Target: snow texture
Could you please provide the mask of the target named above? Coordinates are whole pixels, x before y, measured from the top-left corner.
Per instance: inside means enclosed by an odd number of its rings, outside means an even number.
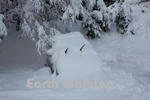
[[[82,33],[76,32],[71,32],[73,33],[68,33],[65,35],[59,35],[54,38],[55,42],[55,44],[53,48],[48,51],[48,54],[52,55],[52,61],[54,65],[58,71],[59,75],[58,77],[60,77],[64,79],[66,78],[69,79],[78,79],[82,78],[88,79],[88,76],[94,73],[98,73],[99,69],[100,71],[101,63],[98,57],[96,52],[93,49],[89,43],[84,38],[81,34]]]
[[[150,3],[144,3],[138,4],[140,0],[125,0],[131,6],[132,10],[132,15],[133,19],[129,26],[127,34],[121,35],[116,31],[116,27],[114,24],[111,31],[106,34],[102,34],[100,39],[90,40],[87,41],[79,32],[71,32],[75,30],[80,31],[81,22],[77,22],[77,24],[73,24],[73,28],[69,29],[70,33],[62,32],[67,34],[56,35],[53,39],[56,41],[53,46],[51,50],[49,48],[47,53],[52,55],[52,60],[55,64],[55,68],[58,69],[59,76],[51,75],[50,68],[44,66],[45,62],[45,57],[39,55],[36,51],[35,43],[27,39],[23,39],[20,37],[21,31],[17,32],[11,29],[8,30],[8,35],[2,43],[0,43],[0,100],[48,100],[52,99],[57,100],[93,100],[91,99],[98,100],[149,100],[150,96],[150,74],[150,45],[149,47],[150,39]],[[60,87],[61,88],[47,88],[29,89],[26,85],[27,79],[33,79],[33,81],[55,80],[60,83],[63,81],[74,81],[82,79],[89,80],[95,80],[112,81],[114,86],[111,88],[72,88],[68,89]],[[23,28],[31,33],[31,34],[36,36],[36,38],[33,36],[35,39],[42,38],[41,35],[47,38],[48,31],[44,30],[45,26],[39,22],[35,25],[32,22],[35,17],[32,17],[33,13],[28,12],[24,24],[28,26]],[[118,12],[118,6],[112,10],[112,17],[114,18]],[[87,10],[91,10],[95,1],[96,0],[86,0],[92,6]],[[36,35],[32,33],[30,28],[32,24],[34,29],[38,28],[38,30],[33,31]],[[65,29],[61,22],[61,24],[57,26],[62,30],[66,30]],[[0,23],[0,27],[5,26],[2,21],[3,17],[1,17]],[[41,3],[36,3],[35,7],[41,6]],[[0,33],[5,36],[7,34],[5,29],[5,32]],[[71,8],[74,14],[79,14],[74,12],[75,9]],[[56,32],[55,28],[52,32],[52,34]],[[45,44],[43,45],[39,45],[45,48]],[[70,27],[67,23],[66,27]],[[31,20],[26,20],[31,17]],[[41,43],[45,43],[43,40]],[[79,7],[79,5],[75,7]],[[57,21],[53,22],[56,23]],[[38,27],[35,26],[39,25]]]

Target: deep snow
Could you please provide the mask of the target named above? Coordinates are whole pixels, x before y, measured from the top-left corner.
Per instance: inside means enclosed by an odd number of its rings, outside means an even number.
[[[30,76],[32,76],[31,73],[43,67],[43,65],[45,62],[43,58],[44,57],[39,56],[37,52],[36,51],[35,45],[32,41],[22,38],[20,32],[17,32],[11,29],[7,32],[9,33],[8,35],[0,45],[0,90],[8,90],[14,89],[12,90],[20,89],[24,88],[25,83],[25,79],[29,77]]]
[[[53,56],[54,55],[53,59],[56,65],[55,65],[57,68],[60,75],[57,77],[60,77],[64,79],[77,79],[84,78],[88,79],[88,77],[87,76],[92,74],[94,73],[98,73],[98,72],[100,69],[102,62],[99,61],[102,61],[98,58],[97,54],[91,46],[87,41],[81,34],[80,32],[74,32],[70,33],[61,35],[55,36],[55,44],[52,50],[51,49],[47,52],[52,52]]]
[[[100,39],[96,40],[90,40],[89,43],[80,35],[67,34],[62,36],[58,37],[58,41],[57,50],[59,47],[60,53],[60,60],[57,59],[60,67],[65,69],[59,70],[68,75],[74,75],[74,73],[77,73],[76,77],[80,76],[80,72],[82,74],[87,71],[89,73],[88,79],[91,80],[97,79],[96,80],[112,81],[114,83],[114,87],[111,91],[106,89],[98,88],[75,88],[67,89],[60,87],[61,88],[41,89],[28,89],[26,86],[26,80],[29,78],[36,80],[40,80],[55,79],[59,81],[61,77],[51,76],[49,68],[43,67],[45,62],[41,56],[39,56],[34,47],[34,43],[25,39],[19,39],[19,33],[17,34],[11,30],[10,31],[7,38],[3,42],[0,47],[0,99],[5,100],[48,100],[53,99],[58,100],[62,99],[69,100],[92,100],[90,99],[98,100],[102,99],[103,100],[149,100],[150,96],[150,92],[149,91],[150,87],[149,83],[150,83],[150,47],[149,45],[150,41],[150,8],[148,4],[135,5],[135,1],[133,4],[132,0],[127,0],[132,3],[133,7],[133,14],[134,18],[133,22],[130,27],[131,29],[135,29],[136,34],[134,35],[129,34],[121,35],[114,30],[109,33],[104,34]],[[84,67],[80,65],[80,63],[80,59],[84,62],[85,61],[89,64],[88,60],[92,60],[91,62],[100,63],[98,72],[92,75],[90,70],[96,70],[94,69],[86,70],[86,68],[80,69],[76,69],[72,70],[72,68],[79,64],[79,67]],[[86,51],[81,53],[79,49],[83,43],[88,45],[89,50]],[[69,45],[69,50],[68,54],[64,54],[64,52]],[[69,61],[76,64],[72,66],[67,63]],[[94,54],[93,59],[89,59],[87,58]],[[67,38],[63,40],[65,41],[60,41],[59,42],[60,38]],[[77,58],[77,63],[71,61]],[[141,13],[144,8],[145,12]],[[64,43],[64,46],[59,44]],[[16,35],[18,35],[18,37],[16,40]],[[66,65],[68,66],[63,66],[63,64]],[[71,71],[67,71],[67,69]],[[71,67],[71,69],[68,68]],[[68,77],[65,78],[68,79]]]

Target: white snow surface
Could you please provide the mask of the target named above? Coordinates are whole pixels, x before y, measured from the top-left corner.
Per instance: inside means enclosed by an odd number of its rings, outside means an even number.
[[[60,72],[60,76],[57,77],[50,74],[50,69],[46,67],[43,67],[44,63],[43,58],[38,55],[33,48],[33,43],[25,40],[16,39],[16,32],[10,31],[6,40],[0,46],[0,100],[48,100],[52,99],[57,100],[93,100],[91,99],[98,100],[149,100],[150,96],[150,74],[150,45],[149,47],[150,39],[150,14],[149,5],[145,4],[136,5],[132,4],[133,11],[133,15],[134,19],[130,27],[131,29],[135,29],[135,35],[128,34],[124,35],[121,35],[114,30],[109,33],[102,35],[101,39],[97,40],[91,40],[89,44],[79,33],[75,32],[63,35],[56,36],[56,44],[54,50],[56,54],[56,58],[55,60]],[[66,89],[61,87],[56,89],[55,88],[45,89],[28,89],[26,86],[26,79],[40,80],[55,79],[60,82],[63,80],[76,79],[79,77],[80,79],[88,77],[89,80],[97,80],[112,81],[114,84],[114,88],[111,90],[96,88],[76,88]],[[86,44],[81,53],[80,51],[80,47],[84,44]],[[67,54],[65,54],[65,49],[69,48]],[[96,66],[91,66],[90,64],[94,64]],[[141,13],[144,8],[145,12]],[[83,64],[85,66],[80,66]],[[59,39],[65,40],[63,41]],[[133,1],[129,0],[127,1]]]
[[[98,73],[101,67],[102,62],[99,61],[102,61],[98,58],[97,54],[91,46],[87,41],[81,34],[80,32],[73,32],[71,33],[60,35],[55,36],[54,41],[55,39],[55,43],[54,47],[52,54],[54,54],[53,60],[55,63],[61,78],[73,79],[77,79],[84,78],[88,79],[88,76],[94,73]],[[51,48],[49,52],[51,52],[52,51]],[[83,47],[83,48],[81,51],[80,49]],[[65,53],[66,49],[68,51]]]
[[[111,38],[106,38],[92,42],[95,44],[98,43],[99,47],[93,47],[97,50],[102,51],[98,53],[99,58],[96,53],[88,42],[83,37],[79,32],[75,32],[64,35],[56,36],[56,46],[55,50],[57,49],[56,55],[59,55],[56,60],[58,65],[56,66],[59,68],[60,74],[59,76],[51,76],[50,69],[45,67],[41,68],[42,66],[38,60],[34,59],[31,64],[28,64],[31,61],[27,61],[28,63],[24,63],[24,66],[18,66],[17,63],[14,67],[10,65],[6,66],[5,65],[6,63],[3,64],[4,66],[0,66],[1,70],[0,77],[0,99],[5,100],[39,100],[43,99],[46,100],[53,99],[58,100],[62,99],[69,100],[89,100],[93,99],[98,100],[101,98],[104,100],[113,100],[111,99],[120,100],[148,100],[149,92],[143,92],[143,88],[141,84],[137,83],[136,79],[134,77],[131,72],[127,72],[122,68],[118,70],[115,69],[115,66],[122,65],[130,64],[130,62],[124,62],[118,63],[120,62],[119,58],[117,63],[116,57],[122,57],[124,56],[120,56],[120,53],[115,55],[113,50],[118,50],[114,44],[113,40],[120,41],[115,37]],[[66,81],[70,82],[70,81],[86,79],[84,80],[98,80],[107,82],[108,81],[112,81],[114,85],[113,89],[105,88],[65,88],[61,87],[57,88],[46,88],[36,89],[38,88],[29,89],[26,85],[27,79],[33,79],[34,81],[55,80],[59,82]],[[103,40],[109,40],[113,42],[108,46],[103,44]],[[86,44],[81,53],[80,51],[80,47],[84,44]],[[65,48],[69,48],[67,54],[65,54]],[[127,57],[127,61],[131,61]],[[20,43],[16,45],[21,45],[21,40]],[[26,45],[30,45],[31,41],[29,44],[27,43]],[[135,71],[142,71],[140,69]],[[144,75],[142,79],[146,78]],[[9,70],[10,66],[13,67]],[[34,52],[31,50],[32,54]],[[31,57],[36,57],[35,55]]]

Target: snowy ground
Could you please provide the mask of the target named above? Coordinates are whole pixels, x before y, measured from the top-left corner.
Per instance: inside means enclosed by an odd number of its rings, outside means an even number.
[[[32,56],[32,57],[37,57],[33,59],[27,58],[30,59],[27,63],[22,63],[23,65],[11,65],[7,65],[7,63],[3,63],[3,66],[0,67],[1,69],[1,75],[0,73],[1,81],[0,97],[1,99],[10,100],[17,100],[39,100],[43,99],[45,100],[54,99],[58,100],[62,98],[66,99],[79,100],[84,100],[88,99],[90,100],[93,98],[97,99],[102,98],[105,100],[117,99],[118,100],[122,99],[126,96],[130,96],[128,94],[129,90],[126,90],[126,88],[131,88],[133,82],[132,77],[128,75],[126,79],[124,80],[123,80],[126,74],[124,73],[117,73],[110,70],[111,69],[106,67],[106,61],[104,62],[99,58],[98,57],[96,53],[91,46],[79,32],[72,33],[59,36],[56,39],[56,47],[55,49],[60,53],[56,55],[61,56],[56,60],[58,64],[58,67],[60,74],[58,77],[52,76],[51,75],[49,71],[49,68],[41,68],[45,64],[40,63],[38,58],[40,58],[40,57],[36,55]],[[60,85],[58,88],[37,88],[35,87],[31,88],[27,87],[27,81],[28,79],[32,79],[34,81],[40,81],[51,80],[55,79]],[[72,86],[74,87],[67,88],[61,85],[63,82],[75,82],[82,81],[86,81],[95,82],[104,81],[104,86],[102,85],[98,86],[100,87],[95,87],[95,85],[88,87],[87,86],[83,87],[83,85],[80,87]],[[82,52],[81,53],[80,48],[84,43],[86,47],[84,47]],[[68,46],[69,49],[67,54],[65,54],[65,50]],[[110,81],[114,84],[113,85],[109,85],[106,83]],[[18,45],[22,45],[20,40],[18,40]],[[9,42],[8,44],[14,44],[13,42]],[[21,57],[20,59],[15,58],[19,61],[21,61]],[[21,49],[22,53],[27,53],[22,51],[25,51]],[[26,58],[22,58],[23,61],[23,59],[28,59]],[[15,51],[12,53],[15,54]],[[32,60],[32,63],[29,61]],[[26,48],[30,48],[32,47],[28,47]],[[27,44],[28,45],[31,43]],[[31,51],[33,54],[32,50]]]
[[[43,67],[43,65],[44,61],[42,57],[40,57],[36,51],[36,48],[32,48],[35,47],[35,44],[28,40],[24,39],[20,39],[20,34],[17,32],[12,31],[14,30],[9,30],[9,34],[8,37],[5,38],[5,42],[4,40],[3,43],[0,44],[1,45],[0,48],[0,90],[12,90],[10,89],[16,90],[16,85],[18,90],[19,89],[25,88],[22,86],[25,85],[25,79],[30,76],[32,72],[39,69]],[[23,85],[20,85],[21,84]]]
[[[150,39],[150,8],[149,4],[145,3],[141,4],[139,5],[141,6],[135,6],[134,3],[132,7],[133,11],[133,15],[134,19],[131,26],[131,29],[135,29],[135,31],[136,35],[127,34],[125,35],[121,35],[114,30],[107,34],[103,35],[102,39],[97,40],[93,41],[90,42],[94,45],[93,46],[99,55],[99,57],[104,60],[102,61],[107,63],[107,67],[111,69],[112,72],[117,73],[118,73],[118,77],[119,77],[124,74],[124,78],[119,80],[118,82],[121,82],[128,83],[133,87],[127,88],[129,86],[123,87],[127,89],[123,89],[131,92],[128,93],[135,99],[138,100],[146,100],[146,98],[140,98],[140,96],[146,97],[149,93],[150,85],[150,74],[149,76],[150,70],[150,45],[149,47]],[[146,12],[142,13],[142,11],[143,10]],[[117,77],[113,78],[116,79]],[[127,81],[124,80],[129,80]]]
[[[106,74],[110,72],[109,71],[105,73],[105,69],[101,68],[103,63],[99,61],[101,61],[98,57],[96,53],[92,48],[91,46],[79,32],[73,33],[59,36],[56,39],[56,48],[59,52],[59,60],[57,59],[59,65],[57,65],[59,69],[60,74],[58,77],[52,76],[51,76],[49,68],[43,67],[45,68],[41,68],[44,66],[44,62],[40,61],[40,56],[39,56],[31,49],[33,45],[30,44],[33,42],[26,43],[27,48],[24,48],[26,46],[25,45],[22,47],[22,45],[26,40],[22,40],[18,39],[16,43],[17,47],[14,46],[12,48],[11,45],[15,44],[16,38],[9,36],[6,38],[12,38],[10,42],[9,40],[5,45],[1,46],[6,49],[8,47],[9,49],[1,54],[2,56],[6,56],[9,58],[7,59],[3,58],[3,60],[1,57],[2,64],[0,67],[1,68],[0,81],[1,86],[0,93],[0,97],[1,99],[10,100],[17,100],[39,100],[43,99],[45,100],[54,99],[58,100],[62,98],[75,100],[76,99],[82,100],[95,98],[98,99],[102,97],[107,100],[112,98],[121,99],[123,94],[117,96],[116,93],[118,93],[121,91],[115,86],[114,85],[115,90],[112,90],[113,87],[102,87],[100,88],[92,86],[91,88],[81,86],[81,88],[74,87],[68,88],[61,86],[57,88],[42,88],[40,89],[35,87],[31,89],[31,88],[27,87],[27,81],[28,79],[32,79],[35,81],[39,81],[52,80],[54,79],[58,81],[60,85],[61,85],[63,81],[65,82],[90,80],[91,82],[97,80],[97,82],[100,81],[114,81]],[[21,47],[29,52],[22,52],[25,50],[21,50],[18,46]],[[69,49],[67,54],[65,54],[65,50],[68,46]],[[80,49],[83,44],[85,44],[85,46],[81,52]],[[12,63],[8,64],[6,60],[12,61]],[[23,62],[20,61],[25,60],[27,59],[27,61]],[[13,50],[9,50],[12,49],[16,49],[17,51]],[[16,60],[20,62],[20,63],[15,62]],[[30,51],[30,55],[27,55]],[[10,59],[8,56],[11,55]],[[110,97],[107,96],[109,93]],[[35,55],[31,55],[32,53]],[[15,35],[17,34],[12,34]]]
[[[94,56],[92,62],[99,63],[100,61],[100,71],[96,72],[93,74],[90,73],[89,78],[90,80],[97,79],[97,80],[112,81],[114,86],[112,90],[109,90],[105,88],[70,88],[68,89],[60,87],[61,88],[39,89],[30,89],[26,87],[26,82],[28,78],[32,78],[36,80],[49,79],[51,80],[53,78],[59,81],[59,78],[50,75],[49,69],[43,66],[45,62],[42,57],[40,57],[37,53],[33,43],[24,39],[14,38],[20,33],[13,32],[10,30],[9,34],[5,41],[1,44],[0,49],[0,100],[48,100],[53,99],[58,100],[62,99],[69,100],[92,100],[90,99],[98,100],[102,99],[103,100],[149,100],[150,96],[150,74],[149,76],[150,70],[150,45],[149,47],[150,39],[150,9],[149,5],[142,4],[139,6],[133,6],[134,12],[133,16],[135,18],[133,22],[135,24],[131,28],[136,29],[136,35],[130,35],[132,34],[125,35],[121,35],[115,31],[111,31],[110,33],[104,35],[98,40],[91,40],[89,44],[82,36],[78,35],[73,36],[69,34],[64,37],[71,36],[70,40],[66,39],[63,43],[67,45],[57,46],[62,48],[59,49],[63,51],[66,49],[66,46],[70,48],[68,54],[70,55],[66,57],[69,61],[77,59],[77,62],[73,62],[74,66],[79,65],[80,59],[82,60],[86,58],[91,55],[88,50],[87,55],[83,52],[84,56],[82,56],[83,59],[80,58],[81,52],[77,50],[79,49],[78,45],[87,44],[90,49],[92,53],[96,51],[98,56]],[[82,75],[85,71],[88,72],[93,72],[89,70],[84,70],[79,69],[79,72],[75,69],[71,71],[78,74],[76,75],[81,77],[80,72]],[[60,63],[66,64],[68,68],[70,64],[63,62]],[[65,56],[67,55],[61,52],[61,56]],[[72,59],[70,56],[71,52],[74,56]],[[91,48],[90,44],[93,46],[94,50]],[[140,12],[144,9],[145,13]],[[66,70],[60,70],[65,73]],[[84,60],[89,64],[88,60]],[[62,61],[63,57],[59,60]],[[58,38],[64,38],[63,36]],[[75,46],[70,45],[74,44]],[[69,41],[72,40],[72,42]],[[65,43],[68,42],[68,44]],[[68,74],[71,75],[71,73]],[[59,42],[63,41],[58,41]]]

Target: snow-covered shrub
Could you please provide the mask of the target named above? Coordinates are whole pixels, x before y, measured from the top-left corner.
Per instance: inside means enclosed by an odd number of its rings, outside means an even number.
[[[56,48],[56,44],[54,44],[51,50],[50,48],[47,52],[47,56],[46,63],[47,61],[46,65],[50,67],[51,71],[51,73],[57,75],[55,76],[59,75],[59,72],[57,66],[58,68],[58,64],[60,53],[60,51]]]
[[[76,18],[79,17],[79,16],[84,14],[84,10],[82,5],[82,1],[80,0],[70,0],[70,2],[67,7],[62,17],[62,19],[64,22],[68,22],[71,23],[76,22]]]
[[[62,17],[62,18],[64,22],[68,22],[73,23],[76,17],[74,14],[74,12],[71,6],[68,6]]]
[[[70,1],[67,7],[67,8],[64,13],[62,17],[62,19],[66,21],[67,20],[72,20],[70,21],[75,22],[76,20],[76,18],[82,19],[80,18],[84,17],[88,15],[85,15],[95,10],[104,11],[102,10],[106,9],[106,7],[103,1],[104,0],[68,0]]]
[[[4,16],[0,14],[0,40],[1,42],[6,35],[7,37],[7,29],[4,23],[3,24],[3,20]]]
[[[23,34],[23,36],[29,37],[31,39],[35,41],[37,37],[37,33],[36,22],[37,21],[32,12],[31,12],[27,10],[25,12],[24,10],[23,21],[21,27]]]
[[[102,10],[103,19],[102,20],[102,24],[100,25],[103,31],[103,32],[107,32],[111,29],[112,21],[113,20],[112,17],[112,13],[109,13],[111,12],[107,9],[103,11]]]
[[[35,30],[33,30],[30,24],[29,25],[26,19],[24,19],[22,25],[21,29],[22,27],[22,32],[23,32],[22,36],[28,37],[32,40],[35,40],[34,37]]]
[[[59,33],[58,31],[50,27],[49,26],[49,25],[44,23],[43,21],[45,21],[42,19],[46,17],[40,13],[44,12],[44,1],[40,0],[29,0],[25,6],[24,7],[23,12],[24,12],[22,16],[23,20],[22,25],[22,30],[24,34],[24,36],[28,36],[29,37],[36,42],[37,49],[39,53],[39,54],[46,53],[48,49],[50,49],[52,46],[53,42],[52,38],[55,34]]]
[[[78,7],[78,9],[74,11],[76,11],[79,13],[74,13],[74,12],[73,8],[75,7],[69,6],[68,9],[65,11],[70,13],[64,13],[64,14],[63,18],[64,16],[67,20],[68,16],[72,19],[74,19],[78,16],[82,15],[83,23],[82,21],[82,26],[85,31],[87,34],[87,36],[93,38],[100,37],[101,33],[109,31],[111,27],[112,21],[112,15],[109,10],[104,3],[103,0],[82,0],[82,1],[77,0],[76,2],[78,1],[78,2],[80,6],[76,6]],[[77,3],[75,3],[73,3],[75,4]],[[74,20],[73,21],[74,23]]]
[[[37,28],[38,32],[37,30],[38,34],[38,40],[36,44],[39,54],[44,53],[46,54],[48,50],[52,48],[53,44],[55,41],[54,42],[53,38],[56,34],[60,34],[56,29],[52,28],[49,30],[49,34],[46,34],[46,32],[43,26],[38,24],[37,23],[38,27],[37,25],[38,30]]]
[[[128,31],[128,27],[132,20],[131,12],[131,8],[124,2],[125,3],[120,3],[119,7],[118,8],[118,12],[116,16],[115,23],[116,21],[117,30],[122,34],[126,33]]]
[[[95,11],[91,12],[89,16],[86,18],[85,19],[82,24],[82,25],[86,32],[88,37],[94,38],[99,37],[100,37],[101,33],[109,31],[111,28],[111,22],[112,24],[111,15],[109,12],[110,11],[105,10],[103,11]]]
[[[53,72],[53,67],[54,69],[55,62],[53,62],[52,63],[51,58],[54,54],[49,54],[48,51],[51,50],[55,42],[53,39],[53,37],[57,34],[61,34],[56,29],[51,27],[48,18],[49,20],[49,16],[47,17],[46,18],[43,12],[45,11],[45,7],[44,9],[42,8],[37,11],[32,10],[27,7],[29,9],[24,9],[24,13],[23,18],[22,28],[24,35],[29,37],[33,40],[35,41],[38,53],[41,55],[45,54],[47,58],[46,63],[47,61],[47,66],[50,67],[52,72]]]
[[[5,17],[5,25],[6,23],[7,27],[12,26],[12,24],[16,26],[16,28],[17,32],[20,28],[21,22],[21,4],[22,0],[4,0],[0,1],[0,11]]]
[[[50,28],[48,24],[42,23],[41,25],[37,20],[33,19],[35,18],[31,15],[27,17],[28,19],[28,21],[25,17],[23,24],[22,25],[22,29],[24,34],[22,35],[27,36],[29,37],[36,42],[36,46],[38,51],[40,55],[43,54],[44,54],[48,51],[47,50],[51,49],[52,46],[54,42],[53,40],[53,36],[57,35],[55,34],[60,34],[59,31],[55,30],[57,29],[51,28]]]
[[[87,34],[88,37],[93,38],[100,37],[100,36],[102,32],[102,30],[100,26],[102,19],[103,18],[101,12],[97,11],[93,12],[84,20],[86,21],[83,21],[82,26],[85,30]]]
[[[106,8],[105,4],[104,4],[103,0],[82,0],[82,6],[87,10],[90,12],[94,10],[101,10]]]
[[[37,23],[37,28],[38,36],[38,40],[36,44],[39,54],[40,54],[44,52],[44,53],[49,49],[52,47],[52,42],[53,44],[52,38],[48,35],[46,33],[43,27],[44,26],[42,26]]]
[[[1,13],[5,14],[3,13],[10,11],[12,9],[17,8],[15,7],[19,6],[20,1],[23,1],[21,0],[0,0],[0,6],[1,4],[0,9]]]
[[[20,11],[18,9],[14,9],[10,11],[6,14],[5,13],[6,18],[5,19],[7,26],[11,27],[13,24],[15,27],[17,32],[18,31],[19,31],[21,26],[21,22],[22,22]]]
[[[95,2],[92,8],[92,10],[97,10],[102,11],[106,9],[107,9],[105,4],[103,0],[94,0]]]
[[[45,5],[45,13],[48,14],[50,20],[51,19],[61,18],[65,11],[67,7],[67,1],[65,0],[49,0],[49,4],[48,1]]]

